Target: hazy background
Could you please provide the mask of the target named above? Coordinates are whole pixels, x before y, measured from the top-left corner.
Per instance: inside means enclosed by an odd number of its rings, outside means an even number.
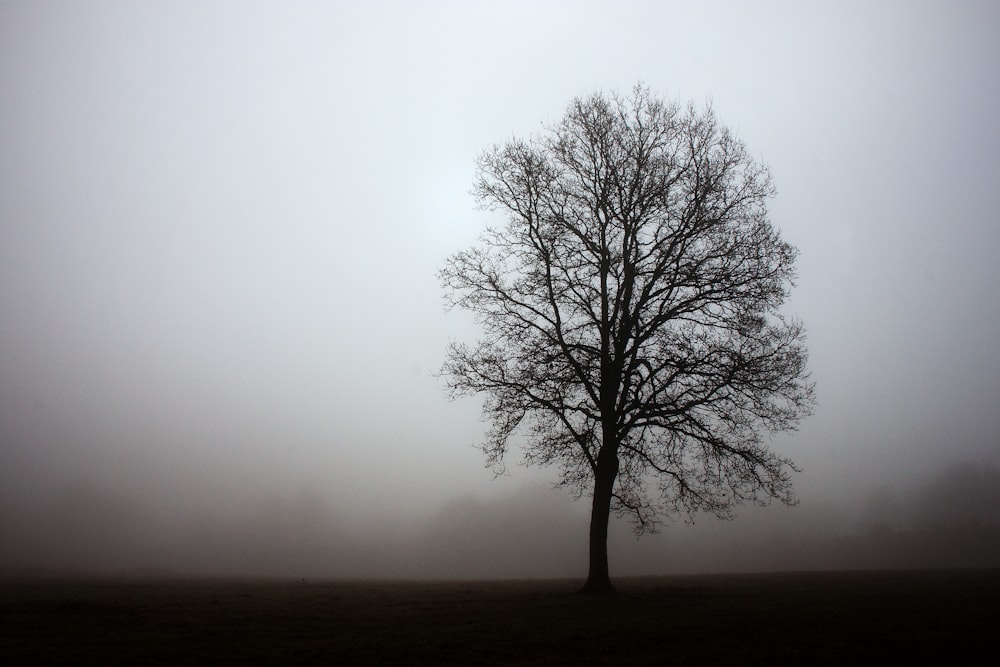
[[[820,405],[799,431],[772,443],[804,469],[794,477],[801,505],[748,511],[731,524],[703,518],[636,542],[623,521],[613,528],[612,573],[1000,563],[1000,304],[1000,219],[1000,5],[994,2],[1,2],[0,7],[0,568],[347,576],[583,576],[589,506],[547,486],[555,472],[518,467],[495,482],[474,445],[484,432],[477,400],[448,403],[435,377],[448,341],[477,336],[469,315],[444,312],[435,274],[446,256],[473,243],[488,218],[470,198],[474,156],[490,145],[558,120],[572,96],[627,89],[640,79],[664,96],[711,104],[771,169],[779,191],[772,218],[801,252],[799,284],[787,309],[805,320]]]

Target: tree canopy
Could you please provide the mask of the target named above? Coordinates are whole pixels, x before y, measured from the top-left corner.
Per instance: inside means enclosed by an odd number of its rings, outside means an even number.
[[[478,156],[474,193],[483,208],[505,212],[506,224],[488,226],[477,245],[451,256],[439,273],[448,303],[477,313],[484,337],[474,345],[457,342],[450,345],[442,372],[452,395],[484,394],[484,415],[492,425],[482,446],[490,463],[502,466],[513,435],[521,434],[527,463],[559,466],[561,484],[592,497],[590,590],[608,590],[606,543],[609,510],[631,515],[639,532],[655,529],[664,516],[702,510],[726,517],[739,502],[793,501],[790,477],[793,463],[769,450],[765,435],[793,429],[814,403],[802,323],[780,312],[795,277],[796,248],[784,241],[768,216],[766,202],[775,192],[768,170],[749,155],[743,143],[718,122],[713,111],[664,101],[639,84],[629,96],[597,94],[573,100],[561,121],[534,136],[497,145]]]

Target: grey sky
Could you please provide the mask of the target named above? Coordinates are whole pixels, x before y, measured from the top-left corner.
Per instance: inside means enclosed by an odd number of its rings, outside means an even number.
[[[361,525],[364,517],[430,514],[462,497],[501,495],[549,474],[512,467],[512,477],[494,482],[473,445],[484,432],[475,400],[449,404],[433,376],[449,340],[476,337],[470,317],[444,311],[435,273],[447,255],[474,242],[489,214],[476,210],[470,196],[474,156],[489,145],[557,120],[572,97],[600,90],[627,90],[640,79],[665,96],[711,105],[772,170],[779,194],[772,204],[773,219],[802,253],[789,311],[805,320],[820,405],[799,431],[773,443],[805,469],[795,479],[804,514],[821,505],[852,503],[881,485],[896,488],[954,459],[1000,463],[1000,272],[996,258],[1000,204],[1000,8],[993,2],[3,2],[0,6],[0,515],[11,527],[29,516],[50,516],[67,487],[134,502],[170,523],[196,514],[236,515],[261,498],[311,495]]]

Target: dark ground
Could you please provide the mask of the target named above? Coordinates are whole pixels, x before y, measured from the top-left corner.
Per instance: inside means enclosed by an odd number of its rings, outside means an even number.
[[[952,570],[944,571],[843,572],[631,578],[617,580],[619,594],[602,599],[579,595],[577,581],[423,582],[259,581],[216,579],[74,579],[6,578],[0,582],[0,664],[234,664],[238,663],[419,664],[635,665],[640,664],[845,664],[848,660],[870,664],[992,664],[1000,645],[1000,570]]]

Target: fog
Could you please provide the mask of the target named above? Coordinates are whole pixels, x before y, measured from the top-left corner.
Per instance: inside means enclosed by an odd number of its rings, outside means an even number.
[[[794,477],[799,505],[745,509],[734,521],[682,516],[636,541],[626,520],[612,520],[611,575],[783,569],[1000,565],[1000,347],[999,264],[1000,155],[1000,9],[992,2],[42,2],[0,2],[0,571],[155,572],[312,577],[583,577],[589,504],[551,486],[556,471],[524,468],[513,451],[508,474],[495,479],[475,445],[485,432],[477,400],[448,401],[435,374],[449,341],[476,339],[472,317],[444,310],[436,273],[446,256],[473,243],[492,214],[477,210],[470,194],[474,156],[491,145],[558,119],[573,96],[628,88],[640,79],[667,97],[707,103],[771,169],[779,192],[770,213],[786,239],[800,248],[799,279],[787,311],[804,319],[819,406],[799,429],[770,443],[802,468]]]

